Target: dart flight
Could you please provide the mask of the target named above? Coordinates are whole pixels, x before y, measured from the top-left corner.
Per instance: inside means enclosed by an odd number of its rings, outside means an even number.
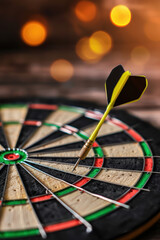
[[[112,109],[112,108],[123,104],[127,104],[133,102],[138,101],[141,97],[145,91],[148,85],[148,84],[147,80],[145,76],[131,76],[131,73],[128,71],[124,71],[123,66],[119,65],[113,69],[110,74],[106,81],[105,86],[105,88],[107,96],[108,104],[105,112],[103,116],[99,122],[97,126],[87,141],[84,145],[79,154],[79,158],[76,163],[73,169],[73,171],[74,171],[81,160],[85,159],[92,146],[92,145],[95,140],[102,125],[106,119],[107,116]]]

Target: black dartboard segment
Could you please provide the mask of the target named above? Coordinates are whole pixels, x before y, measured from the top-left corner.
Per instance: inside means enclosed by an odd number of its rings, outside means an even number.
[[[103,108],[87,102],[80,102],[58,99],[25,101],[1,102],[0,109],[1,119],[5,119],[5,114],[9,114],[10,109],[14,110],[10,116],[10,121],[0,121],[0,205],[1,209],[0,216],[0,239],[28,239],[41,240],[45,235],[48,240],[53,239],[60,240],[64,239],[91,240],[105,240],[123,238],[130,239],[130,233],[134,236],[141,231],[148,222],[152,225],[160,210],[160,165],[160,151],[159,147],[160,141],[160,132],[150,125],[123,111],[112,111],[108,120],[104,123],[91,151],[85,160],[81,161],[75,172],[71,171],[78,158],[79,151],[97,124],[103,113]],[[117,80],[124,71],[120,65],[113,73]],[[10,149],[6,139],[13,139],[17,142],[14,149]],[[93,227],[92,232],[86,233],[86,221]],[[47,118],[52,115],[55,121],[47,123]],[[66,116],[70,116],[70,120],[66,122]],[[106,84],[111,84],[109,77]],[[24,109],[26,113],[22,120]],[[108,91],[108,100],[111,95]]]
[[[30,155],[29,153],[29,158],[27,159],[32,160],[42,161],[46,161],[50,162],[48,161],[54,162],[66,164],[75,164],[78,158],[74,157],[34,157],[30,156]],[[88,156],[85,160],[84,158],[84,161],[81,162],[80,165],[92,166],[94,163],[94,158],[92,157],[88,158]]]
[[[114,158],[107,157],[109,158],[105,158],[104,161],[103,167],[107,169],[115,169],[130,170],[134,170],[143,171],[143,160],[144,162],[143,158],[137,157],[138,158],[132,157],[118,157],[116,158],[112,157]]]
[[[42,121],[47,118],[50,113],[54,111],[55,108],[56,110],[56,105],[52,110],[50,109],[45,109],[42,105],[42,109],[36,108],[36,105],[31,105],[33,104],[29,105],[28,111],[20,134],[16,145],[17,149],[19,146],[19,148],[23,146],[30,136],[31,135],[32,135],[37,128],[41,122]]]
[[[20,176],[22,180],[22,182],[25,187],[27,194],[30,198],[34,196],[43,195],[46,193],[46,189],[37,181],[22,167],[18,164],[17,163],[17,168]],[[28,184],[29,183],[31,184]]]
[[[3,198],[5,189],[6,182],[7,180],[8,170],[9,166],[5,165],[6,166],[1,167],[0,172],[1,179],[0,180],[0,199],[2,202]]]
[[[1,135],[0,141],[0,145],[4,148],[8,148],[9,147],[8,144],[7,140],[4,134],[2,123],[0,120],[0,137]]]
[[[54,199],[51,199],[44,202],[34,203],[33,205],[36,212],[39,216],[41,223],[47,225],[63,221],[64,219],[68,220],[69,219],[71,220],[73,218],[71,214],[59,203]],[[52,208],[52,212],[51,210]],[[58,212],[57,210],[58,208]]]
[[[45,153],[50,153],[58,151],[70,151],[74,149],[74,150],[77,149],[81,149],[83,147],[84,143],[84,141],[79,141],[81,142],[78,142],[66,144],[60,146],[49,148],[47,148],[35,151],[29,151],[30,154],[39,153],[43,153],[47,152]]]

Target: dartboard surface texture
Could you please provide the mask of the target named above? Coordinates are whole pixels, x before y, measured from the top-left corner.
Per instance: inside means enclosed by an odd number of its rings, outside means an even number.
[[[114,110],[105,121],[93,146],[86,159],[80,162],[76,170],[72,172],[73,167],[78,158],[78,153],[96,126],[103,114],[105,108],[99,107],[92,103],[71,101],[62,99],[37,99],[29,100],[1,101],[0,108],[0,213],[0,239],[30,239],[39,240],[44,238],[49,239],[103,240],[112,239],[131,239],[148,228],[159,219],[160,203],[160,153],[159,143],[160,135],[159,131],[149,124],[121,110]],[[87,231],[87,225],[93,228],[91,232]]]

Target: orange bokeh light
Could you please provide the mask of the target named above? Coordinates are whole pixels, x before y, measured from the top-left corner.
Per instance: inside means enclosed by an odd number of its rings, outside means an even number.
[[[75,13],[78,19],[84,22],[89,22],[93,20],[96,16],[97,10],[96,6],[93,2],[87,1],[81,1],[79,2],[78,2],[75,8]]]
[[[113,24],[119,27],[124,27],[128,25],[130,23],[131,19],[131,12],[129,8],[127,6],[123,5],[118,5],[114,7],[113,7],[110,13],[110,18]]]
[[[76,47],[76,54],[84,61],[92,63],[93,61],[93,63],[99,61],[101,58],[101,56],[92,51],[91,47],[90,49],[89,38],[87,37],[83,37],[85,38],[82,38],[77,42]]]
[[[99,54],[97,55],[102,55],[107,54],[110,50],[112,46],[112,39],[110,35],[106,32],[102,31],[98,31],[94,33],[93,33],[90,38],[89,41],[90,47],[94,53]]]
[[[61,82],[65,82],[69,80],[73,75],[74,73],[74,69],[72,64],[68,61],[64,59],[59,59],[55,61],[54,61],[51,66],[50,69],[50,73],[51,75],[56,81]]]
[[[27,45],[32,46],[38,46],[42,44],[46,39],[47,35],[47,31],[45,26],[40,22],[36,21],[29,21],[23,25],[21,31],[21,37],[22,39]]]

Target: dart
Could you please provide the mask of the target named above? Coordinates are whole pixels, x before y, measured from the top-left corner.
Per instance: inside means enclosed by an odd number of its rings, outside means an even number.
[[[110,74],[106,81],[105,85],[105,89],[107,97],[108,103],[106,110],[103,116],[99,122],[97,126],[87,141],[82,148],[79,154],[78,159],[74,166],[72,171],[74,171],[78,165],[80,161],[85,159],[91,148],[96,138],[101,127],[109,113],[113,108],[120,105],[138,101],[141,97],[145,91],[148,85],[148,84],[147,80],[145,76],[132,76],[130,72],[129,71],[125,71],[121,65],[119,65],[113,69]]]

